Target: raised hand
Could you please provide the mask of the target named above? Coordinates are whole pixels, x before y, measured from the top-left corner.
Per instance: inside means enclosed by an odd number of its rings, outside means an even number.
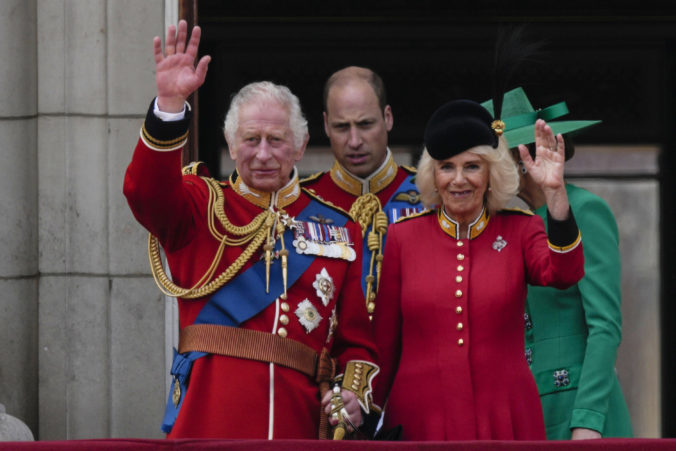
[[[561,135],[554,136],[550,126],[546,124],[544,120],[538,119],[535,125],[535,136],[536,156],[535,160],[532,159],[525,145],[519,145],[519,150],[521,158],[528,172],[533,179],[543,190],[552,189],[558,189],[564,185],[563,177],[565,157],[565,145]]]
[[[564,180],[565,146],[563,138],[560,133],[555,137],[552,130],[542,119],[538,119],[535,124],[535,137],[536,155],[535,160],[532,159],[526,146],[519,144],[519,151],[521,159],[533,181],[542,189],[551,215],[556,219],[564,219],[568,216],[569,205]]]
[[[161,38],[155,37],[153,41],[156,70],[157,99],[159,110],[167,112],[179,112],[183,110],[185,100],[204,83],[209,62],[211,58],[207,55],[202,57],[195,66],[201,34],[201,30],[198,25],[193,28],[190,39],[186,47],[187,33],[187,23],[184,19],[178,22],[178,31],[175,25],[170,25],[168,29],[163,53]]]

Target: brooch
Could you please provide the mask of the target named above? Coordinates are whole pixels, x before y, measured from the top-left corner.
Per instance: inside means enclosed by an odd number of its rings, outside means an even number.
[[[492,248],[495,250],[499,252],[507,245],[507,243],[499,234],[494,242],[493,241]]]

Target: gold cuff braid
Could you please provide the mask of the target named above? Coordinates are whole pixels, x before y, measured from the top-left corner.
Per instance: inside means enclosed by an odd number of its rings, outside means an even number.
[[[342,388],[351,391],[356,394],[359,403],[363,411],[368,414],[372,409],[379,410],[373,403],[372,398],[372,381],[379,371],[379,366],[365,361],[349,361],[346,365],[342,380]]]

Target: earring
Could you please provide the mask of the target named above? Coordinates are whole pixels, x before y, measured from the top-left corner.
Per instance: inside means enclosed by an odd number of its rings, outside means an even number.
[[[525,175],[528,172],[527,169],[524,164],[523,161],[519,161],[518,166],[519,164],[519,169],[520,173]]]

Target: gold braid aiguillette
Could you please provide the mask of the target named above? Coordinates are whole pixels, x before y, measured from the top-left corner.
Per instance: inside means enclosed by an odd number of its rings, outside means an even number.
[[[269,210],[263,211],[248,224],[244,226],[235,226],[228,220],[224,210],[224,198],[222,189],[217,181],[211,178],[202,177],[209,189],[208,216],[208,224],[210,232],[215,239],[219,241],[219,246],[213,259],[208,269],[196,284],[190,288],[183,288],[173,283],[164,270],[160,253],[158,238],[149,233],[148,246],[148,252],[151,270],[154,279],[158,287],[165,295],[187,299],[196,299],[212,294],[234,277],[269,235],[270,230],[273,226],[276,213]],[[242,246],[249,243],[240,256],[219,275],[213,278],[226,246]],[[221,234],[215,227],[214,218],[218,219],[227,234]],[[229,238],[228,233],[232,236],[237,238]]]
[[[383,237],[387,230],[388,222],[387,215],[382,211],[382,207],[380,201],[377,196],[372,193],[367,193],[356,199],[351,208],[349,213],[360,223],[362,230],[363,238],[370,224],[374,225],[366,238],[368,248],[371,252],[371,257],[369,265],[369,274],[365,277],[366,285],[366,306],[371,319],[375,309],[375,299],[377,290],[379,286],[381,268],[383,259],[382,252],[382,247]],[[374,265],[375,267],[376,276],[374,276]]]

